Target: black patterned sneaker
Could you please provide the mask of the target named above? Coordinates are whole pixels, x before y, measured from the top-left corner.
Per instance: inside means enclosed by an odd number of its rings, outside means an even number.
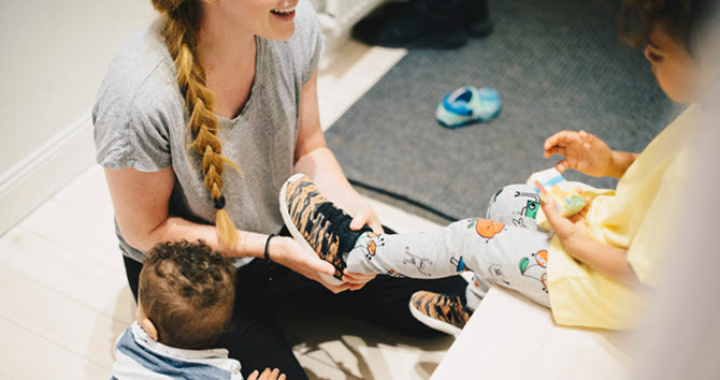
[[[411,296],[409,305],[412,315],[419,321],[431,328],[456,336],[459,334],[469,319],[472,313],[464,304],[460,296],[454,296],[426,291],[418,291]]]
[[[322,195],[316,186],[306,175],[298,173],[289,178],[282,187],[279,199],[281,212],[284,222],[294,239],[317,253],[320,258],[331,263],[335,268],[335,272],[332,278],[321,273],[324,280],[333,285],[339,285],[343,283],[342,278],[346,264],[343,258],[343,254],[349,252],[354,246],[359,236],[364,232],[371,231],[367,226],[355,232],[349,228],[352,218]]]

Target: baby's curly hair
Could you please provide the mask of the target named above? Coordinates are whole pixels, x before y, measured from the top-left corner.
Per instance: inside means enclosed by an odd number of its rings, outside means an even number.
[[[643,47],[650,42],[650,36],[655,27],[661,27],[670,36],[685,47],[689,53],[693,54],[693,47],[699,35],[707,25],[714,9],[713,0],[625,0],[620,18],[620,34],[622,39],[632,47]]]
[[[139,302],[148,318],[158,328],[158,341],[169,346],[185,349],[208,349],[222,333],[228,330],[231,320],[235,295],[235,269],[227,258],[214,251],[202,241],[194,243],[183,241],[157,244],[148,254],[139,278]]]

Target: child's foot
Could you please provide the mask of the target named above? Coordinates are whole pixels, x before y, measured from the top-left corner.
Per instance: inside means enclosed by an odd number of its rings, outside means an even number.
[[[324,280],[333,285],[339,285],[343,283],[342,278],[346,264],[343,258],[343,254],[349,252],[354,246],[358,238],[363,232],[371,231],[367,226],[355,232],[349,228],[352,218],[322,195],[314,183],[305,174],[295,174],[287,180],[280,191],[280,210],[285,224],[296,241],[316,252],[320,258],[331,263],[335,268],[335,272],[332,278],[321,274]]]
[[[418,291],[412,295],[409,305],[411,312],[415,318],[427,326],[434,329],[456,336],[461,332],[473,312],[465,306],[460,296],[454,296],[426,291]]]

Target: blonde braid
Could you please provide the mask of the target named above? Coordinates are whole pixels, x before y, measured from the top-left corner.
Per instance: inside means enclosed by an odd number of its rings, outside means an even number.
[[[225,209],[225,199],[222,193],[222,175],[225,163],[240,171],[239,167],[229,159],[223,156],[221,143],[217,136],[218,128],[218,121],[213,111],[213,94],[207,87],[204,71],[196,58],[197,34],[199,9],[195,0],[152,0],[154,6],[160,13],[169,15],[163,31],[167,46],[174,61],[177,71],[177,80],[184,95],[190,115],[187,129],[193,141],[188,145],[193,151],[202,157],[202,170],[205,186],[209,191],[216,209],[216,225],[220,244],[226,248],[234,247],[238,240],[238,232]]]

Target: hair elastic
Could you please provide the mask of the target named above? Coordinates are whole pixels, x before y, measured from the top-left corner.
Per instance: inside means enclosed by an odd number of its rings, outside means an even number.
[[[218,199],[214,199],[214,207],[217,209],[222,209],[225,207],[226,203],[224,195],[221,195]]]
[[[277,236],[276,234],[270,234],[267,239],[265,244],[264,253],[264,257],[269,263],[271,260],[269,256],[269,244],[271,239]]]

